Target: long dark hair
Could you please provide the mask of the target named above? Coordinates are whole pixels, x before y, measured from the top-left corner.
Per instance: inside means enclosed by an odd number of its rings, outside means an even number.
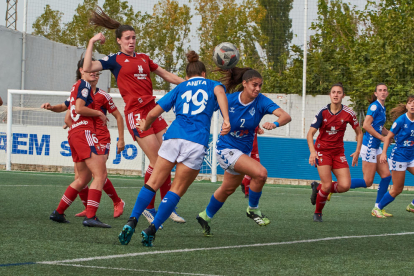
[[[394,121],[403,114],[407,112],[406,105],[409,102],[414,100],[414,95],[409,95],[407,98],[407,99],[406,103],[401,103],[395,107],[396,108],[391,109],[390,114],[393,121]]]
[[[186,67],[186,74],[188,78],[195,76],[201,76],[202,72],[206,72],[206,68],[203,62],[199,61],[199,55],[194,51],[189,51],[186,55],[188,62],[188,63]]]
[[[257,78],[263,79],[260,73],[252,68],[246,67],[243,68],[235,67],[233,69],[229,70],[223,70],[221,69],[217,71],[221,72],[224,76],[218,80],[223,83],[225,86],[228,93],[232,93],[233,92],[242,90],[242,82],[245,81],[249,81],[250,79]]]
[[[108,16],[98,5],[91,13],[91,15],[89,19],[90,24],[107,28],[108,29],[115,29],[115,33],[116,37],[120,39],[122,36],[123,32],[128,31],[134,31],[135,33],[135,29],[132,26],[128,25],[123,25],[117,21]]]
[[[80,68],[83,68],[84,61],[83,54],[82,54],[80,59],[77,64],[76,77],[76,81],[80,80],[82,78],[80,70]],[[93,59],[92,57],[92,61],[95,61],[94,57]]]
[[[377,99],[377,98],[374,93],[370,96],[372,97],[368,100],[370,104],[376,101]],[[384,83],[379,83],[376,85],[375,92],[377,92],[377,90],[378,86],[383,85],[387,87],[388,88],[386,84]]]

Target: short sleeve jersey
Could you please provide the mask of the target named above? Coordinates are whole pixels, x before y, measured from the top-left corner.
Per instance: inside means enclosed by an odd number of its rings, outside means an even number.
[[[252,150],[254,136],[256,128],[259,124],[264,115],[274,113],[272,112],[280,107],[267,97],[262,94],[260,94],[251,102],[247,104],[243,104],[240,99],[241,92],[237,92],[227,95],[231,128],[230,133],[223,136],[219,135],[217,143],[217,150],[230,149],[237,149],[241,151],[245,154],[250,154]]]
[[[322,150],[330,150],[343,149],[344,146],[343,139],[347,124],[351,125],[353,129],[359,126],[359,123],[354,112],[347,105],[342,105],[341,109],[338,113],[334,114],[330,111],[330,103],[327,106],[321,109],[312,122],[311,126],[319,130],[319,134],[315,144],[315,148],[317,151]]]
[[[373,117],[373,121],[371,124],[375,131],[381,134],[382,132],[383,127],[386,121],[386,110],[384,106],[377,100],[378,101],[372,102],[368,108],[367,116],[371,116]],[[365,132],[363,138],[363,145],[367,146],[369,148],[378,149],[381,143],[381,141],[373,136],[367,132]]]
[[[172,107],[177,118],[172,123],[163,137],[164,140],[173,139],[182,139],[197,143],[207,147],[209,139],[210,133],[211,118],[214,111],[217,100],[214,94],[214,88],[219,85],[224,87],[221,83],[201,77],[194,77],[178,85],[172,90],[160,99],[157,103],[164,111],[169,111]]]
[[[91,87],[89,83],[81,79],[76,82],[73,86],[71,91],[70,100],[70,104],[69,106],[72,123],[71,127],[69,130],[69,134],[78,132],[84,130],[88,130],[95,131],[95,121],[94,117],[84,116],[76,113],[75,108],[76,103],[77,99],[81,99],[85,101],[85,106],[89,108],[94,109],[94,105],[93,96],[91,91]]]
[[[103,70],[110,70],[116,79],[119,90],[125,103],[125,113],[129,113],[138,109],[141,108],[154,99],[152,82],[150,77],[150,73],[158,68],[158,65],[151,60],[148,55],[141,53],[134,53],[133,57],[119,51],[118,53],[107,56],[99,60],[102,64]]]
[[[111,96],[103,90],[96,88],[96,92],[93,96],[94,98],[94,102],[95,110],[98,110],[107,115],[107,112],[112,113],[117,110],[117,108],[113,101]],[[95,123],[96,131],[97,134],[102,133],[108,133],[108,129],[99,118],[97,118]]]
[[[390,158],[391,160],[401,162],[409,162],[414,160],[414,121],[411,121],[407,116],[407,114],[404,114],[397,118],[397,119],[393,124],[390,130],[395,135],[394,138],[396,143],[391,153]]]

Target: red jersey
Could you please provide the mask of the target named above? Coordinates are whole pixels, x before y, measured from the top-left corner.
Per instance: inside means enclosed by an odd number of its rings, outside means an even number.
[[[255,154],[259,154],[258,148],[257,135],[259,127],[256,127],[254,135],[253,146],[251,154],[252,157]]]
[[[347,124],[347,123],[351,125],[353,129],[359,126],[359,123],[354,112],[348,106],[342,105],[342,109],[338,113],[334,114],[330,111],[330,103],[326,107],[322,108],[316,116],[311,125],[311,126],[319,130],[319,134],[316,141],[315,146],[316,151],[324,150],[343,149],[343,139]]]
[[[103,112],[107,116],[107,112],[112,113],[117,110],[117,108],[113,101],[111,96],[109,94],[102,90],[98,88],[96,88],[96,92],[93,96],[94,104],[94,109]],[[96,134],[99,135],[109,134],[109,131],[106,124],[105,126],[102,121],[102,120],[97,117],[96,118],[95,122]]]
[[[79,98],[85,101],[85,106],[89,108],[94,109],[94,105],[93,96],[91,91],[91,87],[89,83],[81,79],[76,82],[73,86],[71,91],[69,108],[71,116],[72,124],[69,130],[69,134],[74,133],[85,130],[90,130],[95,133],[95,117],[83,116],[76,113],[75,108],[76,100]]]
[[[152,82],[150,77],[150,73],[158,68],[158,65],[151,60],[146,54],[136,53],[132,56],[126,54],[119,51],[117,54],[112,54],[101,59],[100,61],[104,70],[109,69],[116,78],[117,84],[126,106],[124,111],[126,114],[144,106],[149,102],[154,99]]]

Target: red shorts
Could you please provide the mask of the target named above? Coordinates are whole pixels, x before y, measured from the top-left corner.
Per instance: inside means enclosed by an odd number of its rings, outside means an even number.
[[[100,147],[105,148],[105,153],[103,154],[109,154],[111,141],[110,135],[109,131],[105,133],[103,133],[97,132],[96,137],[98,138],[99,144]]]
[[[129,131],[134,141],[135,141],[135,137],[142,138],[152,134],[155,134],[163,130],[169,126],[164,119],[160,116],[155,120],[151,126],[147,131],[143,131],[136,129],[136,121],[142,119],[146,119],[147,115],[156,105],[154,100],[147,104],[143,107],[131,112],[125,114],[126,124]]]
[[[322,151],[324,150],[317,151],[317,154],[319,159],[316,160],[317,165],[320,166],[328,165],[332,167],[332,169],[350,168],[349,167],[343,148],[342,150],[338,150],[332,151],[328,150]]]
[[[97,138],[96,135],[89,130],[83,130],[85,131],[80,131],[69,135],[68,140],[70,147],[72,155],[73,162],[84,162],[84,160],[90,158],[92,153],[99,155],[105,154],[105,148],[101,147]]]

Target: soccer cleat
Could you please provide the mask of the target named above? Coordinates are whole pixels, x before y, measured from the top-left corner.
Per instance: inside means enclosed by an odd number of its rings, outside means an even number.
[[[175,222],[180,223],[186,223],[186,220],[177,214],[176,209],[177,208],[175,208],[169,217],[171,219]]]
[[[379,218],[386,218],[386,216],[384,215],[382,210],[377,207],[374,207],[371,212],[372,216]]]
[[[123,213],[125,205],[125,202],[121,199],[120,203],[114,204],[114,218],[116,218],[120,217]]]
[[[151,247],[153,246],[153,242],[155,239],[156,229],[154,225],[155,224],[150,224],[150,226],[146,229],[141,232],[142,241],[141,241],[143,245],[147,247]]]
[[[312,205],[315,205],[316,204],[316,200],[318,191],[317,188],[319,185],[319,183],[315,181],[311,183],[312,193],[310,198]]]
[[[204,236],[208,237],[212,236],[212,235],[210,231],[211,230],[210,226],[211,220],[207,215],[205,209],[203,212],[199,213],[199,214],[196,218],[198,222],[201,226],[202,227]]]
[[[414,204],[411,203],[407,206],[406,211],[414,213]]]
[[[77,214],[75,214],[75,217],[86,217],[86,209],[81,212]]]
[[[386,217],[393,217],[393,215],[389,213],[386,212],[384,208],[382,211],[382,214]]]
[[[119,240],[122,245],[127,245],[130,241],[135,231],[136,226],[138,221],[135,217],[130,217],[126,225],[124,225],[124,226],[121,233],[118,236]]]
[[[94,217],[90,218],[85,217],[85,218],[82,223],[85,227],[94,227],[107,228],[111,228],[111,226],[100,221],[99,220],[95,215]]]
[[[269,224],[270,222],[270,220],[264,215],[263,215],[259,209],[250,209],[250,207],[247,207],[247,212],[246,210],[247,217],[248,217],[254,220],[257,224],[261,226],[265,226]]]
[[[333,193],[329,193],[328,198],[327,196],[327,201],[330,201],[332,194]]]
[[[153,209],[145,209],[142,214],[147,220],[150,223],[148,224],[152,224],[153,221],[157,213],[158,212],[154,209],[156,208],[151,208]],[[163,229],[163,225],[160,225],[159,228],[159,230]]]
[[[56,222],[61,223],[68,223],[70,222],[66,220],[65,215],[66,214],[59,214],[55,209],[50,216],[50,219]]]
[[[243,194],[245,194],[245,187],[243,183],[241,184],[240,185],[241,189]]]
[[[315,222],[323,222],[322,217],[322,213],[314,213],[313,220]]]

